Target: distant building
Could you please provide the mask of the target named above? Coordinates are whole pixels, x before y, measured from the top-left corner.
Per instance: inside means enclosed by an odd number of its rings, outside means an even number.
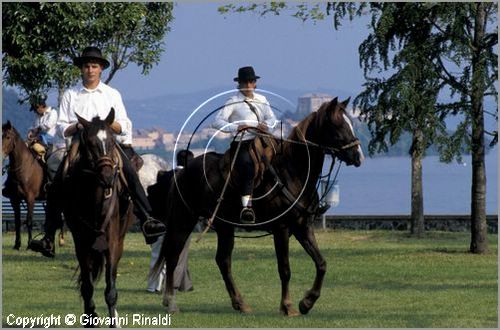
[[[150,136],[149,131],[142,129],[138,130],[134,130],[136,131],[133,133],[133,140],[132,145],[133,143],[134,148],[139,149],[147,150],[152,149],[155,147],[156,143],[155,139]]]
[[[327,94],[313,93],[308,93],[298,98],[297,114],[301,117],[305,117],[312,112],[318,110],[321,105],[325,102],[330,102],[333,98],[333,96]]]
[[[321,105],[325,102],[330,102],[333,98],[333,96],[327,94],[315,93],[308,93],[298,98],[297,114],[298,118],[302,118],[306,116],[312,112],[318,110]],[[354,118],[359,117],[360,113],[360,108],[353,109],[349,104],[346,109],[346,113],[350,116]],[[339,100],[339,102],[345,100]]]

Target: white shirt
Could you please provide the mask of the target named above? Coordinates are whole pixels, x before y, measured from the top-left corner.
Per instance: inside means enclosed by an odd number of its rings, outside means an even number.
[[[259,123],[263,123],[267,125],[270,130],[274,129],[278,122],[266,98],[262,95],[255,93],[253,98],[249,98],[240,92],[230,98],[216,116],[213,125],[214,128],[222,131],[228,133],[236,134],[239,125],[245,125],[257,127]],[[247,130],[242,140],[249,140],[255,138],[256,135],[250,130]],[[255,108],[257,115],[252,111],[250,107],[246,102],[251,103]],[[242,137],[238,137],[238,142]]]
[[[67,138],[64,134],[65,130],[71,125],[78,122],[75,113],[86,120],[90,121],[97,116],[102,120],[106,118],[112,107],[115,111],[115,121],[121,125],[122,132],[116,136],[118,142],[125,144],[132,144],[132,124],[127,115],[120,93],[115,89],[99,81],[98,86],[92,90],[86,88],[81,84],[75,87],[67,89],[64,93],[61,100],[59,118],[57,124],[60,136]]]
[[[36,112],[32,127],[33,130],[40,128],[41,132],[44,133],[48,143],[53,143],[57,131],[56,128],[58,117],[57,111],[51,108],[52,107],[47,107],[45,111],[40,117]]]

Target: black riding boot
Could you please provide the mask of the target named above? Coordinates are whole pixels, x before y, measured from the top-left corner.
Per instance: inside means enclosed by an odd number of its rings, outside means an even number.
[[[43,256],[53,258],[55,257],[55,246],[54,242],[57,229],[61,228],[63,223],[62,216],[62,207],[59,202],[60,200],[59,196],[60,182],[56,173],[54,181],[49,187],[47,193],[46,211],[45,234],[41,240],[33,240],[29,243],[28,248],[43,255]]]
[[[254,140],[241,141],[243,142],[236,141],[232,142],[230,148],[231,158],[236,157],[235,163],[236,173],[236,188],[239,192],[241,196],[251,196],[253,191],[254,165],[253,161],[250,155],[250,149]],[[255,214],[249,202],[245,203],[242,202],[242,209],[240,213],[240,222],[246,224],[251,224],[255,223]],[[240,144],[239,154],[235,155],[237,147]]]

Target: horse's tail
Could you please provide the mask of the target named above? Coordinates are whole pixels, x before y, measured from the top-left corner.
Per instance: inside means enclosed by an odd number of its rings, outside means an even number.
[[[168,246],[169,238],[172,240],[171,236],[169,237],[169,233],[172,234],[172,220],[174,216],[174,204],[177,197],[178,192],[173,178],[174,177],[170,178],[167,186],[168,188],[165,196],[161,196],[165,199],[166,197],[166,207],[163,214],[164,222],[167,227],[167,233],[164,234],[159,251],[158,257],[155,264],[150,271],[149,276],[152,278],[157,279],[166,264],[167,255],[168,251]]]
[[[163,269],[166,264],[167,250],[168,235],[169,219],[171,216],[171,202],[172,204],[171,198],[167,198],[167,211],[164,222],[167,226],[167,233],[164,234],[162,238],[158,238],[159,242],[152,244],[161,244],[159,251],[158,257],[153,267],[151,268],[148,276],[156,281],[160,275]]]

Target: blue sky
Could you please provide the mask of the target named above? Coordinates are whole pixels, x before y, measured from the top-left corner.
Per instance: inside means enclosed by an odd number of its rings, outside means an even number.
[[[217,11],[218,3],[179,3],[174,8],[174,20],[165,40],[165,51],[159,63],[148,76],[142,76],[137,66],[130,66],[116,75],[111,84],[122,92],[125,99],[140,99],[172,93],[183,93],[221,87],[230,88],[235,86],[232,80],[241,66],[252,65],[262,78],[259,82],[259,88],[279,87],[312,91],[319,89],[335,89],[358,93],[363,81],[362,71],[359,67],[357,49],[362,40],[367,36],[366,21],[361,24],[359,19],[354,23],[346,22],[339,32],[334,30],[331,17],[317,23],[309,22],[304,23],[286,13],[279,16],[270,16],[262,17],[252,13],[220,15]]]

